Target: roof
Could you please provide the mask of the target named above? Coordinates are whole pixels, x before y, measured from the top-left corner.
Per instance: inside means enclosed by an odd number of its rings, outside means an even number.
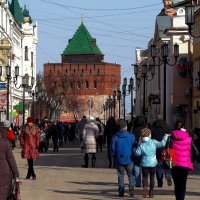
[[[27,17],[31,18],[30,13],[29,15],[29,10],[26,9],[26,6],[24,6],[24,9],[22,13],[23,15],[23,17]]]
[[[171,16],[157,16],[157,22],[158,30],[160,38],[166,37],[165,33],[164,33],[166,29],[170,28],[171,26]]]
[[[10,3],[9,9],[16,21],[20,24],[22,24],[24,21],[22,11],[22,9],[19,4],[18,0],[12,0],[11,5]]]
[[[67,46],[63,52],[63,54],[102,54],[100,50],[96,44],[94,46],[94,43],[96,43],[96,40],[93,38],[92,37],[83,23],[81,23],[81,24],[75,33],[71,40],[69,40],[69,42]]]

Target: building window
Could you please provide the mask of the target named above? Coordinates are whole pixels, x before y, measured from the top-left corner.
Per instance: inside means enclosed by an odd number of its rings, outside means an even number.
[[[97,89],[97,81],[94,81],[94,89]]]
[[[77,84],[77,89],[81,89],[81,82],[79,80]]]
[[[28,46],[25,46],[25,60],[28,61]]]
[[[86,81],[85,82],[86,89],[89,89],[89,83],[90,82]]]
[[[33,52],[31,52],[31,67],[33,67]]]

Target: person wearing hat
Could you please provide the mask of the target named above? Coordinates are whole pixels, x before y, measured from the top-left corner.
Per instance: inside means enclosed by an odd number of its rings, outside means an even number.
[[[153,194],[155,182],[156,167],[158,163],[156,156],[156,150],[157,148],[161,148],[165,146],[169,135],[167,134],[165,134],[161,142],[154,139],[151,139],[151,130],[147,128],[143,128],[141,131],[141,135],[138,146],[135,151],[135,155],[137,156],[141,156],[142,175],[143,177],[143,197],[146,198],[148,194],[149,193],[149,197],[152,198],[153,198]],[[148,190],[147,189],[148,185],[148,174],[150,174],[150,189],[148,193]]]
[[[4,120],[2,124],[2,128],[3,128],[2,132],[2,136],[3,138],[7,138],[11,144],[14,140],[15,142],[15,136],[13,131],[11,127],[11,123],[7,120]]]
[[[127,130],[127,124],[124,120],[120,120],[118,124],[120,130],[113,136],[110,148],[111,148],[111,154],[115,161],[117,166],[118,180],[118,187],[119,197],[123,197],[124,195],[125,190],[124,177],[125,170],[128,176],[129,184],[129,193],[132,198],[134,195],[134,190],[135,180],[133,174],[133,148],[135,140],[135,136],[129,132]]]
[[[88,168],[89,156],[89,154],[92,154],[92,165],[93,169],[95,167],[97,146],[96,141],[96,140],[99,135],[99,130],[97,125],[96,124],[95,118],[93,116],[89,116],[87,123],[84,127],[83,130],[83,142],[85,150],[85,154],[84,158],[85,164],[81,166],[87,168]]]
[[[40,139],[40,131],[37,125],[34,125],[34,118],[32,117],[28,117],[27,119],[27,123],[22,129],[22,131],[20,135],[20,145],[22,148],[22,158],[23,158],[27,159],[29,168],[27,174],[26,179],[30,179],[32,177],[33,181],[34,180],[36,179],[36,175],[34,171],[33,164],[33,160],[38,158],[39,156],[38,147],[39,149]]]

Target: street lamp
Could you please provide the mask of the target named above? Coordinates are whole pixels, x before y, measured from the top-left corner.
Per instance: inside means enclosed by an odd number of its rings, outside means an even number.
[[[136,83],[138,87],[140,85],[140,81],[143,80],[143,102],[142,113],[145,117],[146,109],[145,102],[146,96],[145,98],[146,92],[146,80],[149,81],[153,80],[155,73],[155,67],[154,65],[150,65],[149,68],[151,72],[151,76],[149,79],[148,72],[148,67],[145,63],[143,66],[142,64],[142,70],[141,75],[142,76],[138,77],[138,65],[135,65],[134,67],[136,79],[137,82]]]
[[[7,65],[6,68],[6,79],[5,81],[1,80],[1,82],[6,82],[7,80],[7,87],[6,85],[7,91],[7,107],[6,105],[7,109],[6,114],[6,119],[9,120],[9,102],[10,104],[9,100],[10,86],[10,81],[12,77],[11,76],[11,66]],[[15,69],[15,79],[18,75],[19,69],[19,66],[16,66]],[[0,78],[2,75],[2,66],[0,66]]]
[[[163,100],[163,120],[167,121],[166,120],[166,67],[167,65],[172,66],[173,66],[177,63],[177,59],[179,56],[179,45],[175,44],[174,46],[173,44],[174,50],[173,54],[175,62],[172,64],[169,63],[168,60],[169,55],[168,50],[168,45],[169,44],[165,43],[161,46],[161,59],[162,59],[160,63],[156,64],[156,62],[155,60],[157,56],[157,49],[155,44],[151,45],[151,58],[152,56],[154,66],[162,66],[160,65],[164,64],[164,81]]]
[[[39,87],[35,86],[35,90],[32,90],[32,86],[29,86],[28,89],[28,93],[31,98],[32,96],[32,109],[31,116],[35,117],[34,116],[35,114],[34,110],[35,112],[35,106],[34,102],[35,100],[35,96],[39,95],[38,94],[38,88]]]
[[[34,86],[35,82],[35,78],[33,77],[31,77],[31,84],[29,87],[29,75],[27,74],[21,77],[22,78],[22,82],[18,87],[17,83],[19,75],[19,68],[20,67],[16,66],[17,67],[15,73],[15,78],[14,83],[16,88],[19,89],[19,88],[23,88],[23,104],[22,102],[23,106],[23,121],[22,123],[24,126],[25,122],[25,93],[28,89],[30,87],[32,88]]]
[[[116,94],[117,96],[116,91],[115,89],[113,92],[113,108],[114,112],[113,113],[115,119],[115,117],[116,113],[115,115],[116,103]]]
[[[121,111],[120,113],[121,105],[121,98],[122,94],[121,93],[120,86],[118,86],[117,94],[118,106],[118,111],[119,113],[118,114],[119,120],[121,116],[120,115]]]
[[[194,25],[195,21],[194,12],[195,14],[195,4],[194,6],[193,1],[190,1],[190,4],[186,6],[185,7],[185,24],[188,25],[190,37],[191,36],[194,38],[200,38],[200,36],[194,35],[192,32],[192,26]]]

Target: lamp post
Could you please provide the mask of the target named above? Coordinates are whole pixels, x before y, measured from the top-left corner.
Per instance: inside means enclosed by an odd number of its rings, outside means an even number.
[[[118,86],[117,94],[118,106],[118,114],[119,120],[121,116],[120,115],[121,111],[120,113],[121,105],[121,96],[122,94],[121,93],[120,86]]]
[[[160,65],[164,64],[164,78],[163,85],[164,83],[163,92],[163,120],[167,121],[166,120],[166,67],[167,65],[172,66],[176,64],[177,63],[177,59],[179,56],[179,45],[175,44],[174,46],[173,44],[174,50],[174,54],[173,54],[175,61],[173,64],[170,64],[168,61],[168,55],[169,57],[168,48],[169,48],[167,43],[164,43],[161,47],[161,59],[162,59],[161,63],[158,64],[157,65],[155,60],[157,56],[157,51],[156,46],[155,44],[151,45],[151,56],[153,60],[154,66],[162,66]]]
[[[24,126],[25,122],[25,93],[28,89],[30,87],[32,88],[34,86],[35,82],[35,78],[33,77],[31,77],[31,84],[29,87],[29,75],[27,74],[22,77],[22,83],[18,86],[17,87],[17,83],[19,75],[19,68],[20,67],[16,66],[15,71],[15,79],[14,83],[16,88],[18,89],[22,87],[23,89],[23,97],[22,99],[23,109],[22,113],[23,111],[23,121],[22,123]]]
[[[30,85],[28,88],[28,93],[31,98],[32,96],[32,109],[31,116],[35,117],[34,116],[35,114],[34,110],[35,112],[35,104],[34,106],[35,96],[39,95],[38,94],[38,88],[39,87],[35,86],[35,90],[32,90],[32,88]]]
[[[114,90],[113,93],[113,113],[115,119],[116,112],[115,114],[116,106],[116,90]]]
[[[195,5],[194,5],[192,0],[190,0],[190,4],[186,6],[185,7],[185,24],[188,25],[190,37],[191,36],[194,38],[200,38],[200,34],[199,36],[195,35],[194,34],[192,31],[193,30],[193,26],[195,22],[195,16],[194,18],[195,9]]]
[[[134,86],[133,82],[133,78],[131,76],[130,80],[130,83],[128,87],[130,88],[128,89],[130,94],[131,94],[131,121],[133,118],[133,84]]]
[[[6,81],[2,81],[1,79],[1,82],[7,82],[7,87],[6,85],[7,93],[7,101],[6,105],[7,103],[6,107],[7,111],[6,112],[6,119],[9,120],[9,102],[10,104],[9,100],[10,86],[10,81],[12,77],[11,76],[11,66],[7,65],[6,68]],[[18,74],[19,70],[19,66],[16,66],[15,69],[15,78],[17,77],[19,73]],[[0,66],[0,78],[2,75],[2,66]]]
[[[153,78],[155,74],[155,67],[154,65],[150,65],[151,76],[149,79],[148,72],[148,67],[145,63],[143,66],[142,64],[142,70],[141,75],[142,76],[138,77],[138,65],[135,65],[134,67],[136,79],[137,82],[136,83],[138,87],[140,85],[140,81],[143,80],[143,100],[142,113],[145,117],[146,113],[146,108],[145,104],[146,100],[145,102],[146,96],[145,98],[146,94],[146,80],[149,81],[153,80]]]

